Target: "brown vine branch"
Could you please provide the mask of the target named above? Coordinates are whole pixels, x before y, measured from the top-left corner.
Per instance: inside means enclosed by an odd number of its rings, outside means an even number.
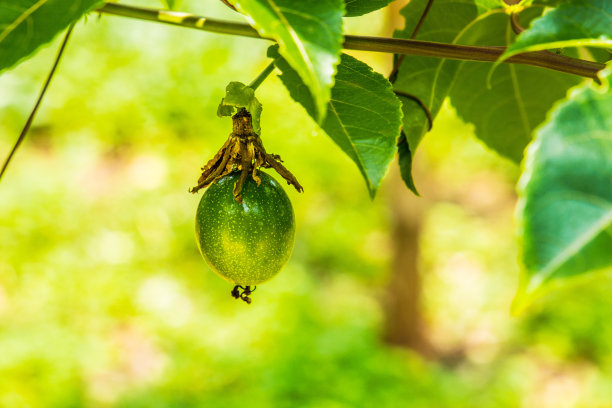
[[[495,62],[505,51],[506,47],[471,46],[392,38],[359,36],[347,35],[343,45],[344,49],[400,54],[474,61]],[[136,7],[113,3],[106,3],[96,11],[102,13],[109,14],[197,29],[212,32],[244,36],[255,38],[262,38],[255,29],[245,23],[230,22],[208,18],[187,13],[156,9]],[[597,72],[605,68],[604,64],[539,51],[520,54],[514,56],[504,61],[504,63],[514,63],[535,66],[590,78],[597,79]]]
[[[412,39],[416,38],[416,37],[426,18],[433,4],[434,0],[429,0],[424,9],[410,37]]]
[[[399,96],[410,99],[418,104],[425,114],[428,120],[428,132],[433,128],[433,118],[428,106],[419,98],[416,96],[402,91],[394,90],[394,93]],[[415,39],[418,34],[433,4],[434,0],[429,0],[426,5],[420,17],[411,34],[410,38]],[[392,70],[388,78],[391,83],[395,83],[400,67],[407,54],[403,54],[395,59]],[[406,142],[405,133],[403,131],[401,136]]]
[[[400,39],[356,36],[345,36],[345,48],[366,51],[386,52],[431,57],[488,62],[496,62],[505,51],[507,47],[495,46],[471,46]],[[503,62],[535,66],[590,78],[597,79],[597,73],[605,68],[604,64],[539,51],[519,54],[505,60]]]
[[[68,29],[63,40],[51,69],[45,81],[33,108],[18,138],[5,161],[0,172],[0,181],[6,171],[8,166],[27,134],[32,124],[36,114],[46,93],[50,83],[55,73],[74,27],[74,23]]]
[[[424,9],[420,17],[411,34],[410,39],[415,39],[427,16],[433,4],[434,0],[429,0]],[[402,63],[405,58],[406,54],[402,54],[394,62],[392,70],[389,75],[389,79],[392,83],[394,82],[400,67]]]

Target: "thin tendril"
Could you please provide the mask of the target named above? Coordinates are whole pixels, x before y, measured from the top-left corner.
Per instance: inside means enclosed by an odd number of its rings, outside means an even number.
[[[44,96],[55,73],[65,49],[74,27],[74,23],[68,28],[53,65],[42,88],[37,100],[17,140],[5,161],[0,172],[0,181],[6,171],[8,166],[16,152],[25,138],[26,135],[31,126],[35,116],[40,106]]]

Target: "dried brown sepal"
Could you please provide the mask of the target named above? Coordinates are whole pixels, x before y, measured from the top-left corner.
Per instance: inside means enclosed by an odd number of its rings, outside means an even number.
[[[223,160],[227,147],[229,143],[229,138],[219,151],[215,155],[202,169],[202,174],[198,180],[198,183],[201,183],[208,178],[208,177],[217,167],[219,162]]]
[[[292,173],[282,165],[280,156],[266,152],[260,137],[253,131],[251,115],[245,110],[241,108],[233,117],[233,131],[223,146],[215,155],[202,169],[202,173],[198,180],[198,185],[190,189],[190,192],[195,193],[201,189],[206,187],[228,174],[237,170],[241,171],[241,176],[234,186],[233,193],[237,202],[242,202],[242,186],[250,175],[259,187],[261,180],[256,173],[260,167],[272,168],[299,192],[303,192],[303,188]]]
[[[281,164],[280,156],[272,154],[267,154],[260,138],[258,136],[255,141],[257,149],[261,151],[264,159],[264,163],[261,167],[268,168],[272,168],[281,176],[286,180],[289,185],[293,185],[295,189],[299,192],[303,192],[303,188],[300,184],[296,178],[285,166]]]

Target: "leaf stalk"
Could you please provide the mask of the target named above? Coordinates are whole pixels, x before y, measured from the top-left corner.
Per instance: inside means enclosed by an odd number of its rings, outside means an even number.
[[[273,61],[251,82],[248,86],[254,90],[256,90],[273,71],[274,71],[275,67],[274,61]]]

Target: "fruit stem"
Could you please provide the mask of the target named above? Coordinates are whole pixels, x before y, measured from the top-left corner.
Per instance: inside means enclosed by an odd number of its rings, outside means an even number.
[[[251,135],[253,132],[252,117],[246,109],[242,108],[232,117],[233,127],[233,135],[239,137],[243,137]]]
[[[274,62],[271,62],[248,86],[254,90],[256,90],[273,71],[275,67]]]

